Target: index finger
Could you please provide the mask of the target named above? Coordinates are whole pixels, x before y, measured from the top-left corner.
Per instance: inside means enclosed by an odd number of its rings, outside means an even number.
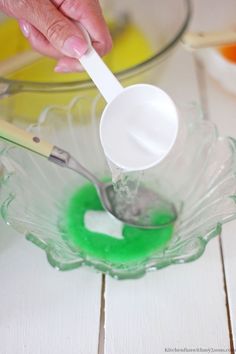
[[[112,45],[112,41],[110,33],[107,25],[103,16],[101,8],[97,0],[53,0],[52,1],[62,13],[68,17],[81,23],[85,27],[89,34],[91,38],[93,46],[96,48],[100,55],[104,55],[111,49]]]

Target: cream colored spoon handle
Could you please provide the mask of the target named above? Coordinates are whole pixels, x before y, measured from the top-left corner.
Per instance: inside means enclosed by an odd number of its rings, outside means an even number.
[[[51,144],[42,140],[36,136],[17,127],[3,120],[0,120],[0,138],[4,138],[3,139],[11,142],[21,146],[25,148],[41,155],[47,158],[49,158],[52,152],[54,146]]]
[[[63,167],[66,167],[74,171],[87,179],[93,183],[98,189],[102,188],[103,184],[91,173],[85,168],[66,151],[62,149],[47,142],[41,140],[37,137],[7,122],[0,119],[0,138],[16,144],[43,156],[52,162]]]
[[[230,31],[208,32],[192,32],[186,33],[182,40],[183,44],[190,49],[197,49],[210,47],[219,46],[236,43],[236,31]]]
[[[0,61],[0,76],[5,76],[11,73],[21,69],[26,66],[29,65],[42,58],[42,55],[34,51],[30,50],[27,51],[22,53],[20,53],[6,60],[2,61]]]

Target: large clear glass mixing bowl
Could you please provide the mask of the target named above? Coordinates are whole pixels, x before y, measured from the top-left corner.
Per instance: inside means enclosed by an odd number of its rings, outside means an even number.
[[[143,230],[120,225],[103,210],[95,191],[83,178],[71,171],[64,169],[33,153],[0,140],[0,209],[3,219],[27,238],[45,251],[50,264],[61,270],[68,270],[87,265],[118,278],[132,278],[142,276],[147,271],[161,268],[172,264],[192,261],[201,256],[209,240],[220,233],[222,224],[236,218],[236,141],[231,138],[219,137],[216,128],[212,122],[204,120],[193,106],[180,110],[181,121],[180,132],[175,146],[169,155],[160,165],[137,176],[131,175],[133,181],[138,178],[150,189],[163,195],[174,203],[179,215],[176,224],[159,230]],[[29,127],[35,134],[70,152],[86,167],[102,180],[110,177],[110,172],[106,163],[99,139],[99,120],[96,113],[99,100],[77,97],[68,106],[50,106],[42,112],[37,124]],[[89,121],[86,107],[90,107]]]
[[[110,68],[118,77],[124,85],[141,82],[158,84],[158,79],[165,70],[167,60],[173,49],[179,42],[186,29],[190,19],[190,5],[188,0],[150,0],[146,1],[138,0],[110,0],[103,2],[104,12],[111,29],[114,41],[113,51],[104,58]],[[16,63],[20,62],[18,55],[29,52],[29,47],[19,30],[17,23],[13,20],[2,20],[0,27],[0,43],[4,43],[4,50],[0,54],[0,114],[3,118],[14,121],[19,121],[23,124],[35,122],[41,111],[50,104],[68,104],[77,92],[84,93],[93,97],[97,96],[97,91],[85,73],[61,74],[52,72],[56,61],[44,57],[18,69],[11,68],[11,58],[16,59]]]

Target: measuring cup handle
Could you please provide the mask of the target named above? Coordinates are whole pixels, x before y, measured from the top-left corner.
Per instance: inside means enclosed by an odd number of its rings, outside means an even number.
[[[110,103],[123,89],[121,84],[106,65],[104,62],[92,46],[91,41],[89,35],[83,26],[79,25],[89,45],[87,52],[81,57],[79,59],[80,62],[103,96],[107,103]]]

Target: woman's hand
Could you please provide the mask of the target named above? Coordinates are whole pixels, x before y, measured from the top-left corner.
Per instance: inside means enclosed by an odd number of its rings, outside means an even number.
[[[29,41],[34,49],[43,54],[58,59],[58,63],[55,70],[59,72],[68,72],[81,70],[81,66],[77,59],[85,53],[87,49],[87,43],[80,29],[76,24],[77,21],[82,24],[89,34],[94,47],[101,56],[105,54],[111,49],[112,41],[99,4],[98,0],[0,0],[0,10],[12,17],[16,18],[19,22],[22,32]]]

